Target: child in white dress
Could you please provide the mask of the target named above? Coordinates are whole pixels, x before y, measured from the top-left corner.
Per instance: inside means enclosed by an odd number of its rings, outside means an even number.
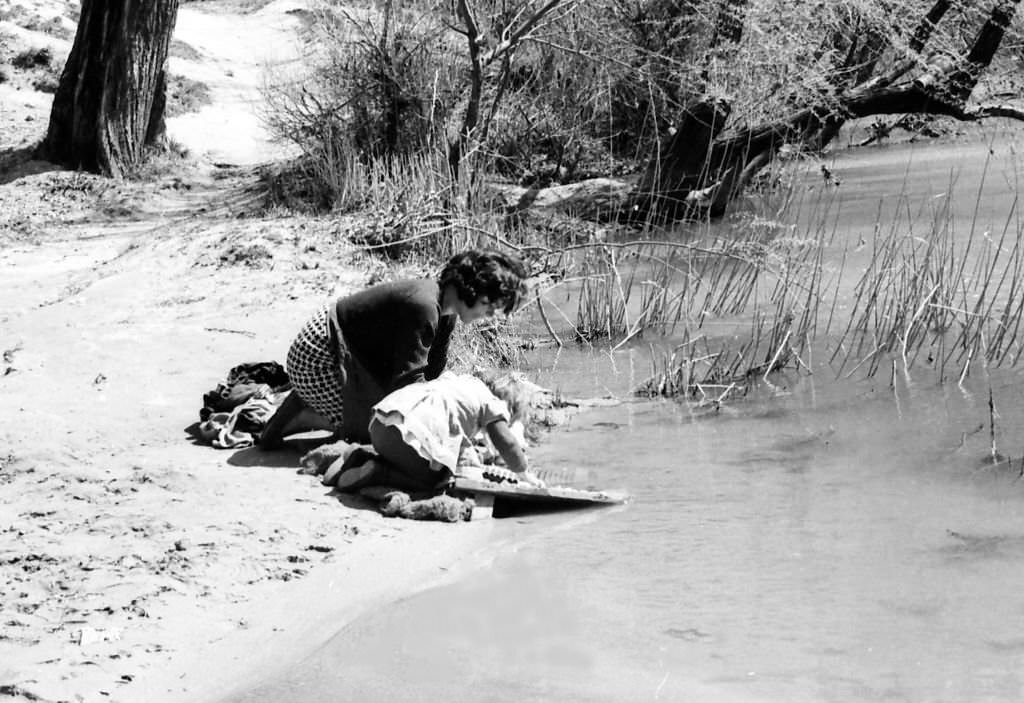
[[[446,373],[434,380],[409,384],[391,393],[374,406],[369,427],[371,443],[383,462],[372,461],[346,470],[337,479],[337,487],[342,490],[355,490],[366,485],[384,484],[405,490],[429,490],[443,484],[455,474],[460,465],[479,463],[474,450],[474,437],[485,431],[507,468],[525,483],[538,486],[545,484],[529,470],[523,446],[510,426],[515,422],[522,420],[529,406],[529,388],[512,375],[482,380],[474,375]]]

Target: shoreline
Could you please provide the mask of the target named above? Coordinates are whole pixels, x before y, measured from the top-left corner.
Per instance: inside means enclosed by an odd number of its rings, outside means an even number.
[[[457,524],[421,523],[396,531],[393,537],[380,533],[355,541],[350,551],[331,564],[324,564],[297,583],[267,589],[244,607],[233,607],[233,615],[244,614],[250,618],[246,627],[229,632],[204,646],[198,646],[183,656],[176,657],[138,686],[125,687],[125,700],[216,702],[229,698],[279,676],[315,652],[356,619],[410,596],[454,581],[484,564],[493,526],[490,520]]]

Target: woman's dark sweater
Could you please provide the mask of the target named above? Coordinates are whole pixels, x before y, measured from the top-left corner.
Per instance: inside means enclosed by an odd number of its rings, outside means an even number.
[[[441,315],[439,285],[428,278],[381,283],[337,300],[332,317],[337,325],[346,346],[385,393],[417,380],[436,378],[446,367],[449,342],[457,320],[457,315]]]

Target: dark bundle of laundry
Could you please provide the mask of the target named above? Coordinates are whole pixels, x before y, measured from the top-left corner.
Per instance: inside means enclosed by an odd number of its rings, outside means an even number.
[[[203,405],[199,412],[201,421],[207,421],[212,413],[229,412],[255,396],[269,392],[279,394],[290,389],[290,381],[284,367],[276,361],[242,363],[230,369],[224,380],[218,383],[217,386],[203,395]]]
[[[269,420],[291,390],[291,385],[284,367],[274,361],[241,364],[230,369],[225,379],[203,395],[203,405],[199,412],[200,421],[194,433],[200,441],[222,449],[249,447],[253,445]]]

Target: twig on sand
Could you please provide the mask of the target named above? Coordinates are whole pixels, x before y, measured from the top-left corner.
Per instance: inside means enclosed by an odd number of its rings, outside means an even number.
[[[995,424],[995,413],[993,393],[990,382],[988,389],[988,406],[990,426],[990,439],[991,455],[993,464],[997,463],[999,455],[997,448]]]
[[[252,338],[256,338],[257,334],[253,332],[245,330],[239,330],[217,327],[204,327],[204,331],[225,333],[232,334],[237,334]]]

